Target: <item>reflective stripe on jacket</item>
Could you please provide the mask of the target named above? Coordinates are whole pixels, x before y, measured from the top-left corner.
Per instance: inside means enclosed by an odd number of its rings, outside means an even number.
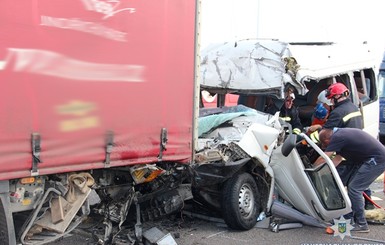
[[[348,114],[342,118],[344,122],[346,122],[352,118],[361,116],[362,115],[360,111],[355,111],[357,112],[353,112]]]

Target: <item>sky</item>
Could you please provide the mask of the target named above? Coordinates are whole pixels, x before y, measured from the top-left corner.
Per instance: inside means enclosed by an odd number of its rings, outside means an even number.
[[[382,56],[385,46],[385,28],[381,25],[385,23],[385,0],[324,0],[320,1],[312,0],[201,0],[201,48],[205,47],[211,43],[237,40],[247,38],[272,38],[284,41],[327,41],[343,43],[366,42],[373,46],[373,50]]]

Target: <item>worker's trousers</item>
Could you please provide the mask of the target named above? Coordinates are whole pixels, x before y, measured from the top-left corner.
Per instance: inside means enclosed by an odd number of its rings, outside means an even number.
[[[348,195],[351,201],[353,214],[355,221],[360,224],[365,224],[367,223],[365,218],[364,207],[363,191],[367,189],[377,177],[384,173],[385,167],[385,162],[378,163],[374,158],[371,158],[360,165],[360,166],[351,177],[348,183],[347,182]]]

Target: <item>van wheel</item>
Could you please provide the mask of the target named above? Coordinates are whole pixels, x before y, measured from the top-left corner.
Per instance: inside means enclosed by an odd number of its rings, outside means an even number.
[[[0,238],[1,244],[10,244],[9,237],[9,233],[8,235],[9,230],[7,225],[7,221],[5,211],[4,206],[2,202],[2,200],[0,197]]]
[[[257,213],[260,209],[260,195],[258,191],[256,183],[254,179],[250,174],[246,173],[242,173],[234,176],[225,182],[222,192],[222,197],[221,206],[222,204],[223,217],[228,227],[233,229],[240,230],[248,230],[254,227],[257,221]]]

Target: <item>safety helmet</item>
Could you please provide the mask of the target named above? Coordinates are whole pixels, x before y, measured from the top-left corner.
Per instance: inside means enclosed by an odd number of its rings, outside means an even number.
[[[331,101],[329,100],[331,99],[326,98],[326,94],[327,92],[326,90],[322,90],[324,91],[320,92],[317,98],[318,99],[317,103],[323,103],[328,105],[329,106],[333,105]]]
[[[324,106],[322,103],[318,103],[315,110],[314,116],[319,119],[323,119],[327,116],[328,112],[328,111]]]
[[[326,93],[326,98],[329,99],[330,99],[336,95],[347,95],[344,93],[347,93],[348,95],[349,91],[348,89],[344,84],[340,83],[335,83],[331,85],[330,85],[327,90]]]

